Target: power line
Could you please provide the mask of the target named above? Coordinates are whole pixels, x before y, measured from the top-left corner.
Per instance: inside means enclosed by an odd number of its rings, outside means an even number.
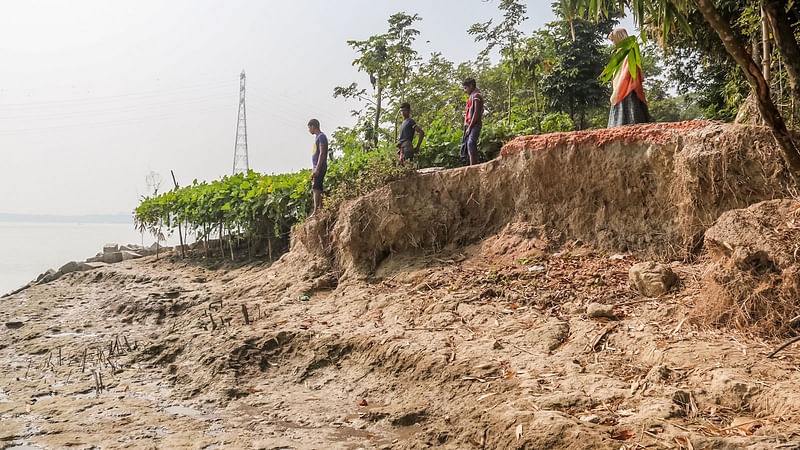
[[[156,109],[172,108],[176,107],[187,106],[210,102],[216,100],[223,101],[223,96],[203,96],[201,97],[195,97],[181,101],[165,102],[155,102],[139,104],[120,105],[94,109],[74,110],[64,109],[47,113],[35,113],[27,112],[23,114],[16,114],[12,116],[0,116],[0,120],[8,120],[12,121],[16,120],[29,118],[44,119],[59,119],[86,116],[114,114],[135,113],[140,111],[145,112]]]
[[[0,130],[0,136],[34,133],[38,133],[42,131],[63,130],[68,129],[72,130],[80,128],[83,131],[94,128],[110,128],[122,125],[127,125],[147,122],[155,119],[171,117],[183,113],[179,111],[168,111],[158,114],[153,114],[142,117],[130,119],[118,119],[107,121],[101,121],[81,122],[74,124],[67,124],[12,130]],[[219,112],[218,108],[210,109],[192,109],[192,113],[202,114]]]
[[[82,104],[105,103],[111,100],[133,97],[147,98],[152,97],[161,98],[165,95],[174,94],[183,94],[197,91],[213,89],[229,89],[233,85],[229,82],[223,83],[207,83],[180,88],[155,90],[134,92],[104,96],[87,96],[68,99],[63,99],[43,101],[28,101],[21,103],[6,103],[0,102],[0,111],[4,108],[10,108],[17,112],[19,108],[26,108],[49,107],[61,104],[78,105]]]

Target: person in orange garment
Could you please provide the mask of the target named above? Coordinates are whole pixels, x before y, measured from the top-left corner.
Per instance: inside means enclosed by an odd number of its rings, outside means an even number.
[[[637,67],[635,80],[630,73],[628,58],[625,58],[621,68],[613,80],[613,92],[611,98],[611,107],[609,115],[608,128],[650,122],[650,117],[643,86],[644,79],[641,69]],[[607,37],[616,45],[629,36],[624,28],[616,28]]]

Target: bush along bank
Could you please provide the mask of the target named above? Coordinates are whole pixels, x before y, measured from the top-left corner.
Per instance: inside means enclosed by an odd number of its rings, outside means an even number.
[[[293,173],[265,175],[252,171],[223,177],[210,182],[194,180],[190,185],[159,194],[143,197],[140,204],[133,212],[135,227],[142,232],[149,232],[159,240],[175,233],[180,226],[184,237],[191,236],[207,244],[212,237],[229,236],[228,245],[231,255],[234,247],[246,246],[250,255],[278,252],[286,249],[292,227],[306,219],[313,209],[310,181],[310,169]],[[395,147],[387,142],[373,148],[347,130],[334,131],[328,171],[325,180],[326,189],[325,208],[328,212],[335,211],[343,201],[363,195],[392,181],[412,175],[415,169],[434,166],[447,168],[459,166],[460,132],[440,126],[430,132],[414,165],[397,165]],[[499,126],[488,127],[481,142],[482,157],[486,160],[496,157],[502,144],[514,136]]]
[[[147,231],[161,240],[181,227],[185,235],[193,234],[198,241],[208,242],[212,235],[222,236],[225,232],[238,239],[246,239],[250,243],[260,233],[278,237],[287,235],[292,225],[307,217],[311,204],[308,181],[310,172],[306,170],[297,173],[277,175],[262,175],[252,171],[229,176],[210,182],[193,181],[191,185],[158,195],[143,198],[140,204],[133,212],[135,226],[141,231]]]

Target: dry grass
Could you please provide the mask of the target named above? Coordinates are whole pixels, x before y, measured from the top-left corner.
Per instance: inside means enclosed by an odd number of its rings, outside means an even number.
[[[780,273],[770,271],[763,273],[742,270],[734,267],[721,267],[715,264],[705,277],[705,288],[695,311],[695,317],[699,322],[710,325],[734,328],[749,334],[765,337],[783,337],[796,335],[800,321],[800,275],[798,264]]]
[[[746,240],[757,239],[767,240],[766,247],[771,251],[748,251],[745,258],[719,251],[711,252],[710,257],[716,260],[710,265],[704,277],[705,288],[698,308],[700,321],[712,325],[736,328],[753,335],[768,337],[784,337],[797,335],[800,324],[800,206],[789,206],[789,213],[769,209],[747,208],[752,214],[740,216],[733,222],[742,237],[749,236]],[[748,222],[763,224],[764,228],[748,229]]]

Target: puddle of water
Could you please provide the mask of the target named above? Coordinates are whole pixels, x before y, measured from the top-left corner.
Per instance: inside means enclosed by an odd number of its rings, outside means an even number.
[[[154,429],[155,434],[160,437],[163,437],[170,434],[174,433],[167,428],[165,427],[158,427]]]
[[[336,428],[328,437],[328,441],[336,443],[346,443],[350,441],[366,440],[379,447],[385,445],[393,444],[397,441],[404,441],[409,439],[414,435],[422,431],[422,427],[419,423],[408,426],[393,427],[389,432],[391,437],[379,434],[374,431],[370,431],[362,429],[357,429],[350,426],[340,426],[337,422]]]
[[[203,414],[199,411],[191,408],[180,406],[171,406],[166,408],[165,407],[165,412],[171,414],[183,415],[190,416],[200,416]]]
[[[35,394],[31,396],[31,400],[36,401],[44,400],[45,399],[52,398],[55,396],[55,392],[44,392],[36,394]]]
[[[71,332],[63,332],[65,333],[52,334],[44,336],[48,338],[68,337],[72,336],[76,337],[87,338],[96,337],[99,335],[95,334],[86,334]]]
[[[2,388],[1,386],[0,389],[0,403],[4,403],[11,402],[7,395]]]
[[[218,429],[216,430],[208,430],[204,432],[206,435],[213,436],[217,436],[230,433],[230,431],[225,429]]]

